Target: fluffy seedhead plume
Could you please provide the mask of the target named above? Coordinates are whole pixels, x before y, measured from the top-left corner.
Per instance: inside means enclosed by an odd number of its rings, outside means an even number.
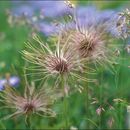
[[[63,31],[63,41],[67,38],[69,37],[69,39],[68,41],[72,48],[73,48],[80,59],[84,59],[86,58],[89,62],[87,63],[96,63],[100,64],[104,66],[106,63],[106,62],[110,63],[109,55],[110,51],[107,47],[108,44],[107,43],[108,41],[104,38],[106,37],[103,31],[102,33],[101,30],[97,28],[91,27],[86,27],[88,28],[84,28],[76,29],[76,28],[72,30],[70,34],[70,31],[68,31],[73,29],[70,28],[69,27],[65,33]]]
[[[36,66],[32,67],[31,66],[31,70],[35,70],[34,74],[41,77],[36,80],[41,80],[45,81],[45,79],[51,78],[49,77],[55,78],[55,85],[58,85],[63,76],[66,82],[66,85],[68,85],[68,80],[72,81],[73,79],[74,83],[76,80],[78,83],[77,79],[87,81],[91,81],[91,80],[84,77],[86,75],[81,76],[81,73],[90,73],[91,70],[92,73],[92,69],[88,68],[84,63],[84,58],[80,59],[78,59],[76,54],[74,50],[72,50],[71,46],[68,42],[68,40],[66,40],[66,42],[63,46],[61,43],[61,35],[59,35],[58,42],[52,45],[52,46],[46,43],[46,44],[42,42],[38,36],[34,36],[34,41],[35,39],[36,43],[35,45],[31,43],[28,42],[27,45],[27,50],[24,50],[23,53],[24,57],[27,61],[32,63],[32,64]],[[86,71],[86,72],[82,69],[88,69],[89,71]],[[37,46],[37,47],[35,46],[36,44]],[[75,86],[74,84],[73,86]]]
[[[111,49],[110,46],[110,36],[112,42],[112,38],[110,35],[107,31],[105,27],[105,25],[99,24],[99,26],[95,25],[85,25],[87,24],[82,25],[78,23],[78,19],[76,22],[76,19],[72,25],[73,26],[65,26],[61,28],[62,40],[62,45],[66,44],[63,42],[67,40],[73,50],[78,56],[78,58],[83,59],[81,58],[86,59],[84,58],[88,59],[85,61],[89,61],[89,63],[93,63],[96,65],[97,63],[103,66],[110,65],[112,64],[113,60],[112,61],[114,54],[112,57],[113,51],[115,49]],[[105,23],[106,25],[106,22]]]
[[[53,92],[49,90],[49,91],[44,88],[37,90],[35,88],[33,83],[31,86],[27,84],[25,88],[24,95],[20,95],[16,90],[8,86],[6,86],[6,89],[2,91],[0,95],[1,99],[1,103],[3,104],[1,108],[8,109],[12,109],[12,112],[14,109],[14,113],[6,116],[2,118],[2,120],[6,120],[7,119],[15,116],[19,116],[24,115],[26,117],[31,116],[29,115],[34,114],[45,117],[47,116],[51,117],[55,117],[56,115],[56,114],[50,107],[54,102],[56,100],[55,96],[50,92]]]

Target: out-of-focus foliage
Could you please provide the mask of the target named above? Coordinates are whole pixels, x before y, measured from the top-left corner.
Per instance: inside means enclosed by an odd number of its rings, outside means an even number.
[[[69,122],[69,126],[71,129],[75,127],[81,129],[107,129],[105,128],[112,129],[117,129],[121,128],[123,129],[128,128],[129,124],[127,123],[128,115],[126,110],[126,106],[130,104],[130,90],[129,92],[130,84],[130,79],[129,81],[130,73],[130,68],[127,67],[130,66],[130,56],[125,49],[125,45],[129,44],[129,39],[127,40],[117,39],[114,44],[118,45],[122,45],[122,49],[118,51],[120,52],[118,64],[114,64],[114,72],[108,71],[110,70],[100,68],[95,76],[98,82],[86,84],[86,87],[88,84],[88,96],[84,93],[76,93],[67,98],[68,106],[68,112],[67,114]],[[12,75],[18,75],[21,79],[22,82],[20,84],[18,90],[23,91],[23,85],[25,84],[23,78],[23,68],[25,63],[20,52],[25,48],[25,43],[30,37],[30,30],[28,26],[15,26],[11,27],[8,23],[7,16],[7,11],[15,7],[15,1],[0,1],[0,79],[5,78],[6,73],[10,73]],[[36,116],[32,116],[31,119],[32,128],[43,129],[58,129],[63,128],[65,122],[62,116],[62,108],[64,108],[64,104],[63,104],[62,99],[56,103],[53,108],[59,114],[54,118],[40,118]],[[88,6],[95,5],[99,9],[103,11],[106,9],[112,9],[116,11],[122,10],[120,9],[127,7],[130,2],[126,1],[97,1],[78,1],[73,3],[81,5]],[[0,129],[6,129],[11,128],[16,129],[20,128],[25,129],[26,125],[24,122],[24,117],[14,117],[11,119],[5,120],[0,122]],[[5,111],[1,109],[0,117],[2,117],[12,111]],[[45,35],[42,33],[38,34],[46,41]],[[86,108],[87,103],[87,110]]]

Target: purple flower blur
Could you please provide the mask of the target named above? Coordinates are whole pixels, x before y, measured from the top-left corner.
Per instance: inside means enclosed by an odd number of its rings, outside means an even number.
[[[4,86],[7,82],[6,79],[1,79],[0,82],[0,91],[4,90]]]
[[[66,6],[64,2],[62,1],[40,1],[40,3],[38,2],[34,2],[34,5],[37,3],[38,6],[42,5],[41,8],[42,11],[44,16],[47,17],[55,18],[54,17],[65,15],[64,14],[67,12],[72,12],[72,10]]]
[[[52,24],[48,24],[44,22],[45,23],[42,22],[38,24],[39,28],[39,32],[41,32],[45,34],[47,36],[48,36],[57,32],[58,31],[58,27]]]
[[[15,76],[13,76],[8,79],[0,79],[0,91],[4,90],[4,88],[6,84],[12,87],[18,87],[19,83],[20,83],[20,81],[19,77]]]
[[[18,7],[14,9],[12,10],[14,11],[12,11],[14,15],[19,16],[19,15],[23,15],[23,14],[27,16],[33,16],[34,12],[33,8],[29,6],[25,5]]]
[[[81,6],[77,7],[76,11],[76,15],[77,19],[76,20],[80,26],[85,27],[85,26],[88,27],[92,25],[96,27],[102,25],[100,26],[104,26],[107,32],[111,34],[111,35],[115,37],[119,36],[119,34],[116,26],[117,20],[117,16],[118,16],[116,11],[110,9],[108,10],[97,10],[95,6]],[[71,23],[74,24],[76,23]]]
[[[60,16],[64,17],[64,15],[71,14],[73,15],[73,9],[68,7],[64,2],[65,1],[33,1],[17,2],[13,1],[14,9],[13,9],[16,15],[24,14],[27,15],[28,19],[31,19],[32,24],[30,25],[35,26],[38,28],[38,32],[42,32],[44,35],[48,36],[54,33],[58,28],[51,24],[54,20]],[[118,36],[118,32],[116,28],[117,15],[116,11],[112,10],[103,10],[101,11],[97,10],[95,6],[78,6],[77,5],[76,10],[77,19],[80,25],[87,26],[93,25],[96,26],[106,23],[107,29],[108,27],[108,32],[115,36]],[[31,17],[34,17],[36,13],[37,12],[41,13],[38,15],[42,15],[44,19],[43,20],[39,19],[38,19],[34,22]],[[37,18],[40,18],[40,16],[37,16]],[[14,6],[17,5],[17,7]],[[49,22],[48,20],[49,17]]]
[[[93,23],[93,22],[97,21],[98,13],[98,12],[94,6],[80,6],[78,7],[77,8],[77,16],[79,23],[85,25],[83,24],[87,25],[91,23],[92,25]]]
[[[20,79],[16,76],[12,76],[11,78],[10,76],[9,82],[8,80],[9,85],[13,87],[17,87],[19,85],[20,81]]]
[[[14,7],[13,11],[15,14],[19,14],[26,13],[30,16],[31,16],[36,13],[33,12],[42,12],[45,17],[49,17],[53,18],[55,17],[64,15],[67,12],[72,12],[72,10],[66,6],[66,4],[62,1],[32,1],[18,2],[13,1],[13,5],[18,7]]]
[[[79,6],[77,9],[77,17],[80,23],[84,25],[84,24],[87,25],[94,24],[92,25],[97,25],[97,24],[111,21],[113,18],[114,17],[115,19],[116,12],[113,10],[103,10],[101,11],[97,10],[95,6]]]

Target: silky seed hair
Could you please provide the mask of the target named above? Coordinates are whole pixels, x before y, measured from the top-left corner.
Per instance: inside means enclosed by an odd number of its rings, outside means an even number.
[[[33,44],[29,42],[26,45],[26,50],[25,50],[22,52],[25,60],[31,63],[31,69],[30,67],[26,67],[32,71],[34,70],[36,72],[32,73],[28,73],[28,75],[33,75],[37,76],[37,79],[35,80],[40,80],[44,82],[48,80],[53,78],[55,83],[52,85],[57,86],[58,86],[61,81],[61,78],[64,77],[66,85],[66,86],[70,86],[69,82],[70,83],[72,83],[72,79],[75,82],[80,82],[81,80],[86,81],[94,81],[85,77],[85,73],[89,74],[94,72],[94,70],[84,64],[84,58],[80,59],[77,58],[77,54],[75,52],[71,47],[72,46],[68,43],[68,39],[66,39],[66,41],[64,45],[61,44],[61,34],[59,34],[57,43],[52,43],[53,44],[51,47],[51,43],[44,43],[42,41],[39,37],[35,35],[33,38],[34,41],[36,41],[37,47]],[[83,68],[90,71],[82,71],[82,67]],[[71,85],[74,86],[77,88],[76,84]],[[83,73],[82,75],[80,74]]]
[[[26,117],[26,118],[32,114],[38,115],[44,117],[55,117],[56,115],[56,114],[51,108],[51,107],[54,103],[60,96],[56,96],[54,91],[53,93],[52,90],[45,88],[47,87],[43,87],[40,89],[36,90],[36,85],[35,87],[33,82],[32,85],[26,84],[25,90],[23,95],[22,95],[15,90],[15,89],[8,86],[6,86],[6,89],[2,91],[0,95],[1,99],[0,101],[3,105],[0,108],[9,109],[13,109],[11,110],[15,112],[13,113],[1,118],[1,120],[5,120],[11,118],[15,116],[22,116],[22,115]]]
[[[95,19],[95,21],[91,22],[92,23],[88,22],[85,23],[85,20],[80,19],[80,16],[78,17],[77,9],[76,6],[73,8],[73,12],[71,15],[71,21],[64,24],[61,24],[61,26],[59,26],[61,34],[61,44],[64,45],[66,40],[68,40],[67,41],[77,56],[78,59],[85,59],[86,57],[87,64],[94,64],[96,67],[97,68],[100,66],[104,67],[110,70],[113,70],[113,64],[117,64],[116,61],[116,57],[114,53],[114,52],[116,49],[121,47],[121,45],[117,44],[113,44],[115,43],[115,39],[113,35],[110,30],[113,26],[113,23],[115,26],[115,15],[113,12],[113,17],[107,17],[96,20],[94,17],[93,20]],[[57,34],[54,36],[57,37]],[[70,16],[69,14],[68,17]]]
[[[111,44],[113,39],[111,35],[107,30],[107,26],[105,29],[105,25],[108,23],[105,21],[104,25],[103,22],[102,22],[97,25],[88,25],[82,24],[82,25],[78,22],[78,18],[76,18],[72,24],[72,26],[70,25],[65,25],[60,28],[61,30],[60,29],[62,36],[62,45],[64,45],[64,40],[65,42],[67,38],[68,40],[68,42],[78,56],[78,58],[84,59],[86,58],[88,63],[88,59],[89,61],[89,63],[94,63],[96,66],[99,65],[106,67],[112,67],[113,62],[115,62],[114,53],[115,47],[116,46]],[[112,45],[112,47],[110,46]]]

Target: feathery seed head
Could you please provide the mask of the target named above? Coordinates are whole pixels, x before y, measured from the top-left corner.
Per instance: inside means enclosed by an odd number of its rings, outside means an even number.
[[[88,73],[93,71],[95,71],[91,69],[86,65],[85,66],[84,59],[85,61],[87,60],[83,58],[79,59],[77,58],[78,56],[75,51],[72,47],[71,43],[66,40],[67,41],[63,44],[61,44],[62,42],[62,35],[59,35],[58,37],[58,41],[55,45],[53,42],[53,49],[51,45],[43,43],[38,36],[34,36],[34,40],[36,41],[38,46],[36,48],[35,44],[29,43],[27,43],[27,52],[25,49],[23,52],[24,58],[29,62],[33,64],[34,66],[33,68],[29,68],[35,71],[35,72],[31,74],[37,75],[37,80],[44,80],[50,78],[50,77],[55,79],[55,85],[57,85],[60,83],[62,76],[65,77],[66,83],[66,84],[70,84],[68,80],[72,80],[75,82],[76,82],[75,78],[81,80],[88,81],[92,81],[91,79],[87,79],[87,78],[80,75],[81,71],[83,69],[82,73]],[[86,72],[84,70],[88,68],[89,68],[89,71]],[[40,76],[42,75],[42,79],[41,77],[38,78],[38,76]],[[27,69],[29,69],[28,67]],[[73,86],[75,86],[74,84]]]
[[[103,47],[103,41],[100,36],[101,35],[97,33],[99,32],[96,32],[93,30],[89,31],[88,30],[84,36],[82,36],[81,42],[80,40],[78,44],[77,42],[77,50],[78,50],[81,57],[83,57],[93,60],[91,59],[95,58],[95,56],[101,55]]]
[[[32,86],[28,86],[28,84],[25,88],[25,91],[23,96],[19,94],[16,90],[7,86],[5,90],[3,91],[2,91],[1,95],[0,95],[2,99],[0,101],[5,105],[2,107],[7,108],[9,108],[14,110],[16,111],[12,114],[8,115],[2,118],[5,119],[3,120],[10,118],[14,116],[22,115],[29,116],[30,114],[34,114],[42,116],[49,116],[53,117],[57,115],[56,114],[50,107],[54,102],[54,100],[57,98],[52,97],[55,95],[53,95],[50,90],[50,94],[47,93],[45,87],[44,89],[42,88],[36,91],[33,85]]]
[[[57,73],[61,73],[60,74],[68,72],[69,68],[69,66],[66,60],[66,59],[60,57],[54,56],[47,56],[45,60],[46,60],[46,69],[51,72]]]
[[[65,41],[65,39],[68,39],[68,41],[72,47],[77,53],[77,56],[78,54],[80,58],[85,58],[90,60],[93,61],[98,59],[98,61],[101,57],[103,58],[105,57],[105,53],[107,52],[105,48],[106,48],[106,43],[104,30],[101,31],[101,28],[96,28],[92,26],[84,28],[84,27],[79,26],[79,28],[71,28],[63,29],[63,31],[61,30],[63,37],[62,41]],[[66,29],[66,33],[65,31]],[[69,36],[69,40],[68,38]],[[63,42],[62,44],[64,44]]]
[[[96,21],[96,20],[92,23],[83,21],[80,16],[80,14],[78,18],[78,15],[74,14],[75,17],[74,18],[72,23],[66,25],[61,28],[62,40],[61,40],[62,45],[64,45],[66,40],[67,40],[69,44],[77,56],[78,59],[87,59],[86,61],[90,60],[89,61],[89,63],[92,63],[97,64],[97,63],[102,66],[111,66],[112,68],[112,63],[114,59],[113,60],[112,54],[113,50],[114,49],[110,48],[110,39],[112,42],[113,38],[111,34],[108,29],[108,26],[114,21],[110,21],[111,19],[109,18],[105,20],[99,20],[97,24]],[[89,18],[88,16],[87,18]]]

